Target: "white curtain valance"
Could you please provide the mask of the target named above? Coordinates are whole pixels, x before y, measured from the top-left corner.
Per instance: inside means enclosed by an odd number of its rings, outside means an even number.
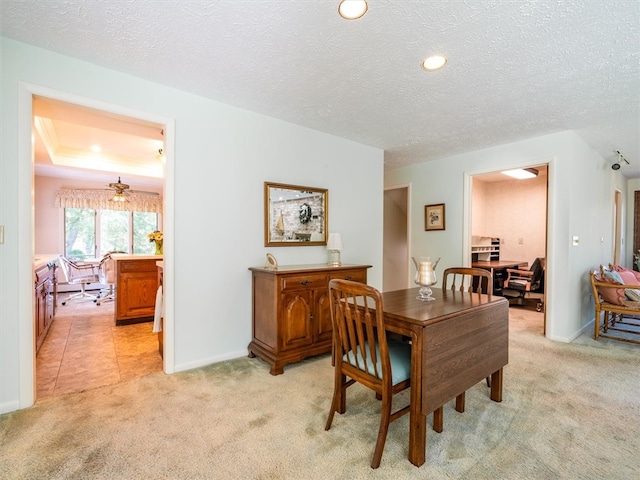
[[[125,196],[126,202],[113,201],[114,192],[109,190],[59,189],[56,195],[55,204],[56,207],[70,208],[77,208],[100,209],[124,211],[132,211],[158,213],[162,214],[163,202],[162,196],[131,192],[127,192]]]

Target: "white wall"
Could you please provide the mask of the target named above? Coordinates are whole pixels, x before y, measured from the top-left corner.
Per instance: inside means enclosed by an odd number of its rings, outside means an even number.
[[[471,233],[468,223],[470,204],[469,175],[539,164],[549,163],[549,222],[547,260],[547,337],[561,341],[571,341],[593,322],[593,306],[588,281],[588,271],[601,263],[608,263],[612,257],[613,222],[612,211],[615,187],[626,193],[625,177],[611,169],[608,163],[573,132],[567,131],[477,151],[386,172],[385,185],[411,183],[412,226],[411,255],[430,255],[443,257],[437,269],[441,271],[450,266],[468,264],[469,238]],[[446,231],[425,232],[423,222],[424,204],[446,203]],[[572,246],[573,235],[579,236],[579,247]]]
[[[245,354],[251,335],[251,285],[250,266],[263,265],[266,251],[272,252],[281,264],[326,263],[328,251],[321,247],[264,248],[263,217],[263,181],[322,187],[329,189],[329,229],[341,233],[345,247],[341,255],[344,263],[371,264],[369,284],[382,288],[383,151],[210,100],[0,37],[2,48],[2,154],[0,166],[0,225],[5,225],[5,242],[0,248],[0,413],[26,407],[33,402],[33,275],[31,270],[34,222],[32,203],[33,181],[30,138],[31,92],[57,92],[67,101],[102,103],[117,108],[120,113],[144,112],[154,120],[169,119],[167,162],[169,170],[166,192],[170,212],[165,211],[165,280],[168,290],[168,311],[174,321],[173,361],[165,370],[178,371]],[[365,171],[369,177],[356,187],[351,180]]]

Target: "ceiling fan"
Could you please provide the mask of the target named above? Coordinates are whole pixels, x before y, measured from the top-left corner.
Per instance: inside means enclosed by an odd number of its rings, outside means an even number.
[[[126,201],[126,198],[130,193],[143,194],[156,196],[160,195],[156,192],[143,191],[135,190],[130,190],[130,185],[121,182],[121,178],[118,176],[118,181],[114,183],[109,183],[108,186],[111,189],[115,191],[114,198],[113,196],[112,201],[118,201],[122,202]]]

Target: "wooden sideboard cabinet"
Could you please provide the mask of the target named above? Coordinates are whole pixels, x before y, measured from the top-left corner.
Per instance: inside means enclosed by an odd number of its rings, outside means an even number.
[[[158,285],[158,278],[157,261],[162,260],[160,256],[145,256],[122,254],[113,254],[112,256],[115,261],[116,278],[115,283],[115,302],[114,313],[116,325],[123,325],[141,322],[153,321],[155,312],[155,304]]]
[[[43,265],[36,266],[35,271],[35,303],[34,308],[35,340],[36,352],[39,350],[54,319],[57,299],[57,264],[53,261]]]
[[[368,265],[345,265],[338,267],[331,267],[325,264],[313,265],[279,266],[277,270],[267,270],[262,267],[252,267],[252,340],[248,347],[250,357],[258,356],[271,365],[270,374],[275,375],[283,373],[285,365],[300,361],[307,357],[330,352],[332,347],[332,327],[329,303],[328,284],[331,279],[346,279],[366,283]]]

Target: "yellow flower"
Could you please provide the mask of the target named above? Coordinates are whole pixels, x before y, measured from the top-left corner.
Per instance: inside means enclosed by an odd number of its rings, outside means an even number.
[[[150,242],[162,241],[163,239],[163,234],[161,231],[157,231],[157,230],[147,235],[148,238]]]

